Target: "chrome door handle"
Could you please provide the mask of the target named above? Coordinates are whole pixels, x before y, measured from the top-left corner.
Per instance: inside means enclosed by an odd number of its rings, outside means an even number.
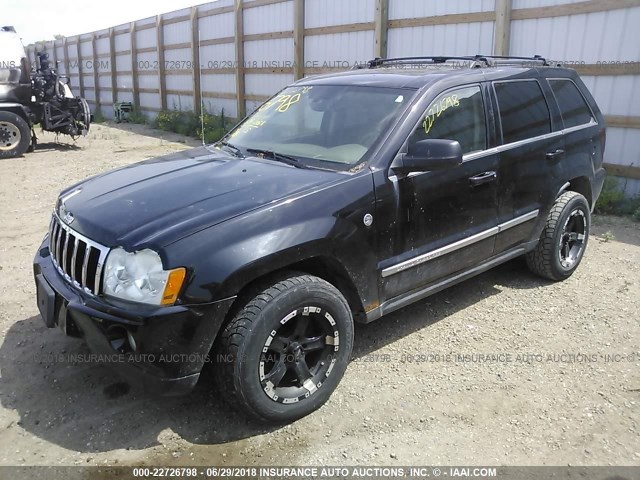
[[[469,178],[470,183],[473,187],[481,185],[490,182],[497,180],[497,173],[494,171],[488,171]]]
[[[556,151],[546,153],[546,159],[549,160],[554,160],[564,155],[565,154],[565,150],[561,149],[554,150]]]

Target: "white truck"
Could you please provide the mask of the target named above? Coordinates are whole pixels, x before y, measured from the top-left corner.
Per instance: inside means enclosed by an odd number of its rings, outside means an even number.
[[[92,117],[86,100],[81,97],[74,97],[69,87],[69,78],[58,75],[57,70],[50,65],[48,52],[37,52],[36,64],[30,73],[29,64],[22,41],[12,26],[0,27],[0,158],[6,158],[20,156],[29,150],[34,149],[37,143],[34,127],[38,123],[42,130],[69,135],[75,138],[88,132]]]

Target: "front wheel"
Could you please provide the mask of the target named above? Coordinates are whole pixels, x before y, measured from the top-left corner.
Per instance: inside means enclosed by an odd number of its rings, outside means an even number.
[[[353,320],[347,301],[333,285],[317,277],[304,274],[293,274],[272,284],[252,298],[223,329],[215,349],[218,385],[225,394],[230,394],[232,403],[258,419],[274,422],[290,422],[311,413],[325,403],[340,381],[346,369],[353,345]]]
[[[549,214],[538,244],[535,249],[526,255],[527,264],[530,270],[540,276],[556,281],[561,281],[571,276],[578,266],[584,254],[589,236],[590,226],[590,211],[588,203],[584,196],[576,192],[569,191],[562,194],[556,201]]]
[[[0,111],[0,158],[8,158],[20,156],[26,152],[29,147],[31,139],[29,124],[20,116],[12,112],[4,111]]]

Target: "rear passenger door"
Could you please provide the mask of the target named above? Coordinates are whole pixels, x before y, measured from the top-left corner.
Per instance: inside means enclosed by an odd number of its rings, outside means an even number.
[[[497,109],[497,122],[499,146],[498,183],[498,212],[499,232],[496,240],[495,253],[498,254],[528,241],[537,240],[539,218],[545,218],[557,194],[556,184],[563,178],[562,174],[564,151],[562,131],[553,131],[551,112],[540,81],[533,79],[521,80],[495,81],[493,87]]]
[[[558,105],[562,119],[562,125],[564,140],[565,157],[563,163],[567,174],[566,179],[570,179],[583,176],[591,177],[593,171],[598,169],[601,165],[603,153],[603,144],[600,139],[601,128],[597,123],[595,114],[588,105],[586,100],[573,80],[566,78],[549,78],[548,82]]]

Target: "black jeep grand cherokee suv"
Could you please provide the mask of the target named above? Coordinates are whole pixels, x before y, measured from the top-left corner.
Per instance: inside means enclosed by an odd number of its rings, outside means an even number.
[[[353,321],[368,322],[522,254],[534,272],[552,280],[565,280],[577,268],[588,242],[591,211],[604,181],[605,121],[594,100],[574,70],[549,65],[542,57],[528,58],[458,57],[467,66],[452,68],[451,58],[434,57],[375,60],[363,69],[299,80],[270,99],[217,144],[160,157],[94,177],[63,191],[53,213],[49,233],[34,259],[38,304],[47,326],[57,325],[70,335],[83,337],[93,351],[126,358],[115,365],[125,374],[169,394],[187,393],[196,383],[205,363],[212,363],[222,394],[257,418],[286,422],[310,413],[326,401],[345,372],[353,345]]]

